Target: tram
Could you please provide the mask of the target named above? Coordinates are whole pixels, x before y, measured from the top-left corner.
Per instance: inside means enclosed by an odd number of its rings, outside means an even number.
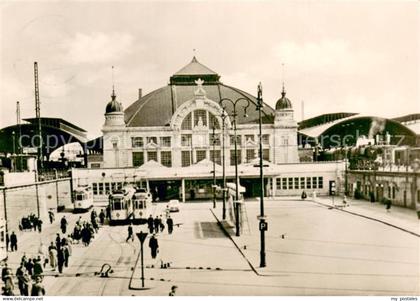
[[[87,211],[92,207],[93,207],[93,193],[91,188],[87,185],[85,186],[81,186],[77,187],[74,191],[74,212]]]
[[[148,217],[151,212],[152,202],[152,196],[150,192],[146,189],[144,188],[136,188],[136,190],[133,196],[133,222],[138,223],[145,223]]]
[[[0,219],[0,262],[2,263],[6,261],[8,256],[7,254],[6,243],[6,222],[4,219]]]
[[[109,195],[110,220],[110,224],[122,223],[130,220],[133,214],[133,202],[132,204],[134,194],[136,190],[131,186],[126,185],[120,190],[115,191]]]

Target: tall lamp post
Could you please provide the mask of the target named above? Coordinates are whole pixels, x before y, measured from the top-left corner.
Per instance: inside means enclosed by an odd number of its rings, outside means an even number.
[[[212,135],[213,154],[212,158],[213,164],[213,183],[212,187],[213,197],[213,208],[216,208],[216,174],[215,155],[215,146],[216,142],[215,129],[215,122],[213,122]]]
[[[222,219],[225,220],[226,218],[226,180],[225,161],[225,120],[228,116],[228,115],[225,110],[223,110],[221,115],[220,116],[222,120],[222,167],[223,187],[223,193],[222,212]]]
[[[235,214],[236,236],[240,236],[239,213],[239,185],[238,164],[237,141],[237,107],[236,107],[238,103],[243,102],[244,104],[243,109],[244,107],[244,116],[247,117],[246,111],[250,104],[249,100],[241,97],[235,100],[232,100],[228,98],[224,98],[219,101],[225,112],[225,103],[231,103],[233,107],[233,111],[231,115],[229,115],[233,117],[234,137],[235,164],[235,182],[236,187],[235,200]]]
[[[260,82],[258,86],[257,101],[257,109],[259,113],[259,158],[260,180],[261,185],[260,194],[260,221],[259,225],[260,235],[260,267],[266,267],[265,239],[265,232],[267,229],[267,224],[265,220],[264,211],[264,187],[263,164],[263,159],[262,136],[262,115],[263,105],[262,90],[262,86]]]

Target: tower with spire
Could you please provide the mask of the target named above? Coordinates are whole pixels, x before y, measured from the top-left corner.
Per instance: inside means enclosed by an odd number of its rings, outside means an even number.
[[[104,161],[104,167],[108,167],[121,166],[127,159],[127,140],[124,133],[126,128],[125,116],[122,104],[117,101],[114,86],[113,84],[111,99],[107,104],[105,110],[105,122],[102,129],[103,135]]]
[[[294,118],[294,112],[291,101],[286,96],[286,92],[284,83],[283,81],[281,96],[276,103],[275,109],[274,130],[275,134],[274,157],[275,164],[286,163],[295,163],[299,162],[297,147],[297,123]]]

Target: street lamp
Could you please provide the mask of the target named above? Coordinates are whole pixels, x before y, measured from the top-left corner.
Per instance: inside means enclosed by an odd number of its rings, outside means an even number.
[[[222,219],[225,220],[226,218],[226,181],[225,162],[225,120],[228,116],[228,115],[225,110],[223,110],[221,115],[220,116],[222,120],[222,167],[223,187],[223,194]]]
[[[213,163],[213,186],[212,184],[213,190],[213,208],[216,208],[216,174],[215,155],[215,146],[216,142],[215,129],[215,122],[213,122],[212,129],[212,135],[213,153],[212,159]]]
[[[219,101],[222,106],[224,111],[225,111],[224,103],[231,103],[233,107],[233,111],[231,115],[229,115],[233,117],[234,137],[234,141],[235,163],[235,180],[236,184],[235,205],[235,214],[236,236],[240,236],[239,215],[239,185],[238,164],[237,141],[237,112],[236,105],[242,101],[244,104],[243,108],[245,117],[247,116],[246,111],[250,104],[249,100],[241,97],[235,100],[232,100],[228,98],[224,98]]]
[[[267,224],[265,220],[264,211],[264,187],[263,164],[263,159],[262,136],[262,115],[263,105],[262,90],[262,86],[260,82],[258,86],[257,101],[257,105],[256,109],[258,110],[259,114],[259,158],[260,180],[261,185],[260,192],[260,221],[259,225],[260,235],[260,267],[266,267],[265,239],[265,232],[267,229]]]

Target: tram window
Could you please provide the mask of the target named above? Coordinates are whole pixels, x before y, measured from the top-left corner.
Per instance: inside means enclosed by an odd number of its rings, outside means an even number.
[[[114,204],[114,210],[122,210],[122,205],[121,207],[122,203],[119,201],[115,201]]]
[[[81,201],[84,199],[83,196],[83,194],[77,194],[76,196],[76,200]]]

